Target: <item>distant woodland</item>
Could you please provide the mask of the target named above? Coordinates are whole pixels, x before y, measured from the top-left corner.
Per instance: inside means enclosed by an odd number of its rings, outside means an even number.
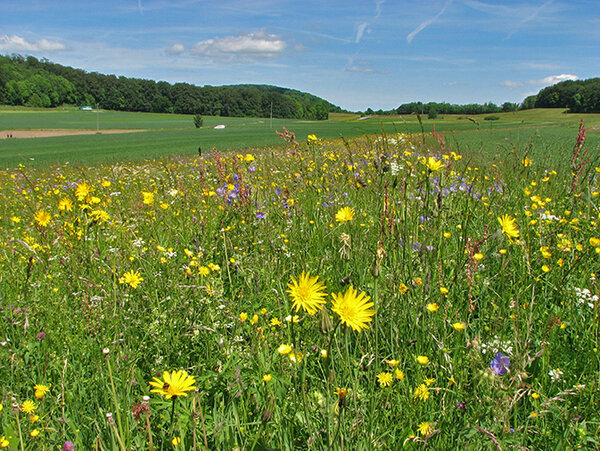
[[[267,117],[318,120],[327,120],[329,112],[343,111],[340,108],[316,96],[295,90],[267,85],[257,85],[205,86],[201,87],[186,83],[171,83],[89,72],[53,63],[45,59],[39,60],[34,57],[17,55],[0,56],[0,104],[40,107],[54,107],[65,104],[97,106],[103,109],[125,111],[192,114],[238,117]]]

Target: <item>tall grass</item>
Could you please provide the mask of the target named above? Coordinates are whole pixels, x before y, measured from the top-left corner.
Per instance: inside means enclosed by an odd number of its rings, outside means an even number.
[[[297,146],[235,153],[80,167],[65,165],[33,170],[24,165],[0,173],[0,318],[0,375],[2,386],[0,446],[23,449],[79,449],[355,449],[554,448],[597,447],[599,438],[599,292],[597,277],[600,249],[599,214],[600,170],[591,161],[572,192],[568,157],[575,139],[561,149],[505,145],[489,158],[417,135],[392,134],[369,139],[323,141],[312,139]],[[345,293],[350,286],[369,297],[377,313],[361,332],[346,327],[332,307],[332,294]],[[314,316],[293,308],[287,286],[305,270],[325,283],[328,303]],[[194,378],[194,390],[168,400],[151,391],[150,381],[180,368]],[[506,215],[514,219],[518,237],[497,220]],[[48,385],[49,391],[37,399],[34,385]],[[337,213],[347,206],[354,212],[341,220]]]

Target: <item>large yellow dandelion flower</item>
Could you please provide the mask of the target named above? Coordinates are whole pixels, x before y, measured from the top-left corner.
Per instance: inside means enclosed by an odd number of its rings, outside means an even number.
[[[430,434],[432,430],[430,422],[424,422],[420,424],[419,424],[417,429],[419,433],[423,436],[426,436]]]
[[[162,380],[156,377],[152,378],[155,380],[148,382],[153,388],[151,392],[160,394],[168,400],[169,399],[182,396],[187,397],[187,391],[196,390],[194,377],[189,375],[186,371],[179,370],[179,371],[165,372],[163,373]]]
[[[313,316],[327,302],[323,299],[326,294],[324,293],[325,287],[324,283],[318,280],[318,276],[310,277],[310,272],[305,272],[303,271],[297,281],[292,275],[291,279],[291,283],[288,283],[289,290],[287,292],[293,300],[293,306],[297,312],[301,308],[311,316]]]
[[[516,225],[516,219],[508,215],[505,215],[497,218],[500,224],[502,229],[502,233],[504,233],[509,239],[512,242],[520,237],[520,233]]]
[[[339,293],[337,295],[332,293],[333,301],[332,311],[338,314],[340,321],[358,332],[369,328],[366,323],[371,322],[375,311],[371,309],[375,303],[369,302],[370,298],[365,292],[358,293],[354,287],[350,286],[345,294]]]
[[[39,384],[34,386],[35,393],[34,394],[37,399],[42,399],[46,393],[50,390],[49,386]]]
[[[75,191],[75,194],[78,200],[81,201],[85,200],[88,195],[91,191],[91,187],[85,182],[79,183]]]
[[[37,407],[33,401],[29,400],[25,400],[21,405],[21,411],[27,414],[31,414],[35,411]]]
[[[43,210],[38,210],[34,215],[34,219],[37,223],[39,225],[43,227],[47,227],[51,220],[51,214]]]
[[[433,172],[438,171],[445,166],[442,161],[439,161],[435,159],[436,158],[430,156],[427,159],[423,158],[422,162],[429,170]]]
[[[355,213],[354,209],[348,206],[339,209],[335,217],[336,221],[341,224],[342,223],[352,221],[354,217]]]
[[[132,270],[127,272],[120,278],[119,279],[119,283],[122,284],[126,284],[130,285],[134,289],[138,287],[144,279],[143,279],[138,271],[134,271]]]

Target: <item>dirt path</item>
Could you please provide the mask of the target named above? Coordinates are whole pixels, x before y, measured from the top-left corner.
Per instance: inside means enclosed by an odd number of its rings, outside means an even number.
[[[96,130],[61,129],[49,129],[47,130],[0,130],[0,139],[21,138],[31,138],[52,137],[78,135],[90,135],[98,133]],[[148,131],[141,129],[106,129],[100,130],[99,134],[107,134],[130,133]]]

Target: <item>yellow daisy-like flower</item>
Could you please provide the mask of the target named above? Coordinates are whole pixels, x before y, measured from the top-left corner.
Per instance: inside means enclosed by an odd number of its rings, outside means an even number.
[[[403,371],[397,368],[394,374],[396,379],[399,380],[403,380],[405,377],[405,375]]]
[[[342,223],[348,222],[353,220],[355,213],[354,209],[350,207],[346,206],[339,209],[335,217],[336,221],[341,224]]]
[[[287,292],[293,300],[292,306],[297,312],[301,308],[311,316],[321,309],[326,302],[324,299],[326,293],[324,293],[325,287],[324,283],[318,280],[318,276],[310,277],[310,272],[302,272],[297,281],[292,275],[291,283],[288,283],[289,290]]]
[[[272,375],[270,374],[265,374],[264,376],[263,374],[262,381],[266,382],[270,382],[272,378]]]
[[[457,331],[461,331],[465,329],[465,324],[461,322],[456,322],[451,326]]]
[[[283,355],[288,354],[292,351],[292,346],[287,344],[281,344],[278,348],[278,352]]]
[[[134,289],[138,287],[144,279],[143,279],[138,271],[135,271],[135,273],[132,269],[131,271],[127,272],[119,279],[119,283],[122,284],[126,284],[130,285]]]
[[[9,442],[5,437],[6,436],[2,436],[1,438],[0,436],[0,448],[6,448],[8,447],[10,443]]]
[[[75,194],[78,200],[81,201],[85,200],[88,195],[91,191],[91,187],[85,182],[83,182],[79,184],[75,190]]]
[[[429,156],[426,160],[424,157],[422,162],[429,170],[433,172],[438,171],[442,168],[444,167],[444,165],[442,161],[438,161],[433,157]]]
[[[393,380],[393,377],[391,373],[387,372],[383,372],[379,374],[378,373],[377,377],[380,387],[388,387],[392,384]]]
[[[155,388],[150,391],[164,396],[167,400],[174,397],[178,397],[182,396],[187,397],[187,391],[191,391],[197,389],[194,385],[195,381],[194,377],[182,370],[177,371],[165,372],[163,373],[162,380],[155,377],[148,383]]]
[[[415,388],[414,395],[414,399],[419,399],[423,401],[427,400],[430,396],[431,392],[426,384],[422,384]]]
[[[422,436],[426,436],[430,434],[432,429],[431,426],[432,425],[428,422],[424,422],[420,424],[419,423],[417,430]]]
[[[333,301],[332,311],[338,314],[340,321],[358,332],[362,332],[362,329],[368,329],[367,323],[372,321],[372,317],[375,313],[375,310],[371,309],[375,303],[369,302],[370,298],[365,292],[358,293],[351,285],[344,294],[338,293],[337,295],[332,293]]]
[[[154,202],[154,193],[150,192],[142,191],[143,201],[144,204],[147,205],[152,205]]]
[[[45,394],[49,392],[49,386],[39,384],[34,386],[35,393],[34,394],[37,399],[41,399],[43,398]]]
[[[58,209],[61,211],[72,211],[73,209],[73,203],[71,199],[67,197],[65,197],[60,200],[58,204]]]
[[[46,227],[50,223],[51,219],[51,214],[43,210],[38,210],[34,215],[34,219],[39,226]]]
[[[505,215],[497,218],[500,224],[502,229],[502,233],[506,235],[512,243],[520,237],[520,233],[516,225],[516,219],[508,215]]]
[[[39,435],[40,431],[37,429],[35,429],[31,431],[30,434],[31,437],[37,437]]]
[[[36,410],[36,406],[34,402],[30,400],[26,400],[20,406],[22,411],[27,414],[31,414]]]
[[[429,312],[433,313],[437,311],[439,309],[439,305],[436,303],[430,303],[428,304],[427,304],[426,308]]]

